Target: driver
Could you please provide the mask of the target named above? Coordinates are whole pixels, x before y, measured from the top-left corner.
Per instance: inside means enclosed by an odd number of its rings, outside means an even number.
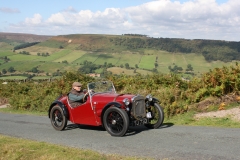
[[[69,99],[70,106],[74,108],[81,105],[83,102],[83,98],[85,94],[84,93],[81,89],[82,85],[82,84],[78,82],[74,82],[72,85],[72,88],[68,95]],[[86,94],[88,94],[87,92]]]

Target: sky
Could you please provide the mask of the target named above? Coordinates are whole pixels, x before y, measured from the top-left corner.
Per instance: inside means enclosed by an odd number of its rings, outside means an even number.
[[[197,39],[225,40],[228,41],[240,41],[240,0],[67,0],[43,0],[39,1],[27,0],[0,0],[0,32],[23,33],[42,35],[55,35],[78,34],[108,34],[112,35],[133,34],[141,34],[157,38],[174,38]]]

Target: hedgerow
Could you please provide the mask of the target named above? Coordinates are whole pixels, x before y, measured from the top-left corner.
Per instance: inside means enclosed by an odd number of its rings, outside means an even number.
[[[104,80],[109,80],[113,82],[118,93],[128,93],[146,95],[150,93],[155,97],[160,100],[160,103],[163,107],[166,116],[170,116],[188,111],[190,106],[203,100],[209,97],[219,97],[230,94],[239,95],[240,93],[240,68],[237,62],[234,66],[218,68],[213,69],[199,77],[195,77],[190,81],[182,80],[181,77],[175,74],[167,74],[139,75],[131,76],[122,74],[120,75],[107,75]],[[65,72],[62,77],[51,82],[44,81],[37,83],[32,81],[19,83],[20,82],[10,82],[7,84],[0,84],[0,98],[7,98],[13,109],[24,110],[47,112],[49,106],[55,98],[62,94],[67,94],[71,88],[71,84],[75,81],[79,81],[86,87],[86,83],[98,80],[80,73],[78,72]]]

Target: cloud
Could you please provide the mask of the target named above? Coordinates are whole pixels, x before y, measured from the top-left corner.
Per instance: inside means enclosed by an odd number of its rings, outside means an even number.
[[[25,20],[25,24],[28,25],[37,25],[42,23],[42,16],[39,14],[34,14],[33,18],[26,18]]]
[[[14,13],[19,13],[21,12],[17,9],[15,9],[2,7],[0,8],[0,12],[5,13],[11,13],[9,14]]]
[[[185,38],[190,39],[211,39],[234,40],[239,41],[240,34],[240,0],[230,0],[225,3],[219,4],[214,0],[191,0],[180,3],[179,1],[161,0],[156,0],[138,6],[134,6],[126,8],[107,8],[103,11],[92,12],[91,10],[82,10],[77,12],[72,6],[61,12],[52,14],[51,16],[44,21],[40,14],[36,14],[31,18],[26,18],[24,23],[18,24],[26,28],[30,27],[33,25],[38,26],[40,30],[46,34],[70,34],[79,33],[108,34],[118,34],[131,33],[144,34],[153,37]]]

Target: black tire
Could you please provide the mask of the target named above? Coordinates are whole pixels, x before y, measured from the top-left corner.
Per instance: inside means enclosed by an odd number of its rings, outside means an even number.
[[[153,107],[152,105],[150,111],[152,116],[153,117],[149,119],[149,123],[144,125],[146,126],[146,127],[150,129],[154,129],[158,128],[163,124],[164,118],[164,113],[162,108],[158,103],[154,103]]]
[[[59,131],[64,130],[67,124],[67,119],[65,115],[64,116],[62,108],[58,105],[55,105],[51,110],[50,113],[50,117],[51,123],[54,128],[55,129]]]
[[[109,107],[104,114],[103,118],[103,122],[104,126],[108,133],[112,136],[116,136],[120,137],[126,134],[127,131],[129,126],[129,118],[126,112],[123,110],[119,108],[115,107]]]

